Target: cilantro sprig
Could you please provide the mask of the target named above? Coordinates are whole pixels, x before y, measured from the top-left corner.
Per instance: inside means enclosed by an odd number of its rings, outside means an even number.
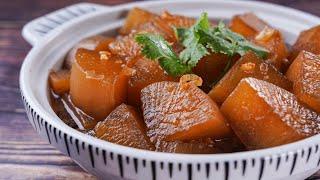
[[[209,31],[210,29],[210,23],[208,20],[207,14],[203,14],[198,20],[192,27],[188,29],[184,28],[174,28],[176,35],[182,44],[185,48],[180,54],[179,57],[183,63],[190,64],[188,65],[196,66],[196,65],[201,58],[209,54],[203,36],[198,32],[203,31]]]
[[[224,23],[220,22],[217,27],[216,26],[213,30],[213,36],[211,37],[221,37],[226,40],[226,42],[227,46],[231,47],[230,49],[231,54],[227,54],[232,56],[238,54],[242,56],[248,51],[252,51],[257,54],[260,58],[265,59],[268,55],[269,51],[246,40],[243,36],[232,31],[228,28],[226,28]],[[219,52],[222,53],[224,52]]]
[[[217,27],[211,27],[207,13],[203,13],[194,25],[189,28],[174,28],[175,33],[179,41],[185,48],[178,56],[169,44],[164,38],[159,35],[147,33],[141,34],[136,34],[135,41],[142,46],[142,54],[148,58],[154,60],[158,60],[162,68],[169,74],[173,76],[180,76],[187,73],[190,73],[193,67],[195,67],[201,58],[211,53],[220,53],[225,54],[231,57],[237,54],[243,56],[247,51],[252,51],[262,58],[266,58],[268,54],[267,50],[248,41],[242,36],[232,31],[226,27],[224,23],[220,22]]]
[[[157,60],[162,68],[166,70],[166,72],[173,76],[178,76],[191,72],[192,66],[190,66],[182,62],[178,57],[171,47],[162,36],[154,34],[146,33],[144,34],[140,34],[136,35],[135,40],[138,44],[142,45],[142,54],[143,54],[148,58],[153,60]]]

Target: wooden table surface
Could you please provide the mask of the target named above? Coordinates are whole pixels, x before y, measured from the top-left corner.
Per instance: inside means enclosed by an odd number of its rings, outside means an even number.
[[[1,0],[0,3],[0,179],[62,179],[96,179],[93,176],[83,171],[69,158],[63,155],[44,140],[40,138],[32,128],[27,119],[24,111],[19,92],[18,80],[21,63],[31,47],[21,36],[21,28],[27,22],[37,17],[52,11],[74,3],[81,2],[76,0]],[[320,16],[320,0],[265,0],[267,1],[295,8]],[[94,0],[93,2],[102,4],[113,5],[129,2],[131,0]],[[309,179],[320,179],[320,171],[319,176],[315,175]]]

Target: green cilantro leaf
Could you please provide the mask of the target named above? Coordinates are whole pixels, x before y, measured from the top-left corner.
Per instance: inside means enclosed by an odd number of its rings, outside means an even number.
[[[232,56],[235,54],[234,49],[234,45],[230,43],[229,42],[229,41],[219,36],[213,36],[211,32],[207,32],[200,30],[199,29],[199,33],[200,33],[202,38],[205,43],[207,48],[208,48],[213,52],[225,54],[231,57]]]
[[[251,51],[255,52],[259,57],[263,58],[263,59],[267,57],[268,53],[268,50],[259,46],[255,45],[252,43],[248,41],[241,35],[231,31],[229,28],[226,28],[224,23],[222,22],[221,21],[215,29],[214,27],[213,34],[221,37],[225,39],[230,42],[233,46],[233,49],[234,53],[238,53],[239,55],[243,56],[246,52]]]
[[[142,54],[146,56],[148,58],[153,60],[157,60],[162,68],[168,73],[173,76],[177,76],[185,74],[191,72],[192,67],[186,64],[182,63],[171,47],[162,36],[148,33],[143,33],[145,34],[137,34],[135,38],[135,41],[142,46]]]
[[[203,13],[197,21],[192,27],[188,29],[182,28],[175,28],[176,36],[181,39],[181,43],[185,48],[180,54],[179,56],[183,63],[185,63],[194,67],[202,57],[209,54],[206,47],[205,46],[201,41],[201,36],[199,33],[200,30],[205,31],[209,31],[210,27],[210,24],[207,13]]]
[[[174,31],[178,39],[185,48],[178,56],[173,50],[166,40],[162,36],[148,33],[136,35],[135,41],[142,46],[142,54],[148,58],[153,60],[157,60],[163,69],[169,74],[173,76],[179,76],[191,72],[192,68],[196,66],[200,59],[212,52],[225,54],[231,57],[237,54],[243,56],[246,52],[251,51],[255,52],[260,58],[266,58],[268,54],[267,50],[261,47],[255,45],[248,41],[242,36],[232,31],[226,27],[224,23],[220,22],[217,27],[211,27],[207,13],[203,13],[194,25],[189,28],[174,28]],[[227,63],[231,66],[230,62]]]
[[[221,53],[226,54],[233,57],[236,53],[242,56],[247,52],[251,50],[251,51],[255,52],[258,56],[262,58],[266,58],[268,54],[268,50],[261,47],[257,46],[252,43],[248,41],[241,35],[231,31],[229,28],[228,29],[222,21],[216,27],[212,28],[210,26],[208,17],[206,13],[203,13],[195,25],[190,28],[175,28],[176,35],[185,48],[185,50],[180,54],[180,58],[185,62],[191,61],[193,65],[209,52],[202,47],[210,48],[212,52]]]

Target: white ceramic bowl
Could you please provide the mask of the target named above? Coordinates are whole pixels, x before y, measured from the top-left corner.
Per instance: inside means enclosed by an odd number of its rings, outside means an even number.
[[[136,6],[144,8],[154,12],[160,12],[164,10],[168,10],[173,13],[196,17],[203,11],[208,12],[211,18],[222,19],[228,19],[235,14],[252,11],[283,32],[287,42],[293,43],[299,32],[314,25],[320,24],[319,18],[303,12],[271,4],[251,1],[200,0],[194,1],[187,0],[183,1],[155,1],[141,2],[111,7],[92,4],[79,4],[57,11],[33,21],[26,25],[23,30],[23,36],[34,46],[27,56],[22,66],[20,76],[20,84],[21,92],[29,120],[37,132],[59,150],[70,157],[89,172],[103,179],[119,179],[123,178],[132,179],[221,179],[225,180],[242,179],[302,179],[316,172],[320,167],[320,152],[319,148],[320,134],[294,143],[267,149],[237,153],[205,155],[172,154],[147,151],[121,146],[100,140],[84,134],[69,127],[60,120],[50,107],[49,103],[47,77],[50,69],[60,67],[64,56],[70,48],[83,38],[101,33],[114,34],[116,28],[120,27],[127,11]]]

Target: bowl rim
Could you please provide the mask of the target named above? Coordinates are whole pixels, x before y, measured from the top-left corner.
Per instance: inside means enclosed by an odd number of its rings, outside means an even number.
[[[316,144],[320,139],[320,134],[312,136],[302,140],[287,144],[264,149],[241,152],[214,154],[177,154],[173,153],[157,152],[133,148],[120,145],[101,140],[80,132],[70,127],[64,123],[55,120],[56,117],[53,116],[43,108],[33,95],[26,80],[29,74],[28,70],[32,62],[36,59],[36,55],[43,51],[45,47],[57,37],[65,30],[70,28],[75,25],[86,21],[93,17],[103,14],[115,12],[126,9],[130,9],[135,6],[160,5],[167,3],[195,3],[191,0],[180,0],[172,2],[168,0],[162,1],[158,1],[136,2],[115,6],[105,11],[99,11],[82,17],[67,25],[62,27],[59,31],[53,32],[46,40],[46,42],[42,42],[35,45],[27,55],[21,67],[19,81],[20,89],[23,96],[30,105],[44,120],[49,122],[53,126],[65,133],[87,143],[103,149],[110,149],[110,150],[131,156],[156,159],[169,159],[173,158],[181,161],[204,160],[208,160],[212,159],[219,160],[247,158],[248,156],[253,157],[280,155],[298,151],[305,147],[306,144]],[[230,1],[218,0],[213,1],[207,0],[200,0],[196,3],[222,3],[229,4],[236,3],[244,6],[265,7],[263,8],[275,9],[284,13],[288,13],[297,17],[302,16],[309,19],[312,22],[320,24],[320,18],[316,16],[297,10],[265,2],[249,1],[244,1],[228,0]]]

